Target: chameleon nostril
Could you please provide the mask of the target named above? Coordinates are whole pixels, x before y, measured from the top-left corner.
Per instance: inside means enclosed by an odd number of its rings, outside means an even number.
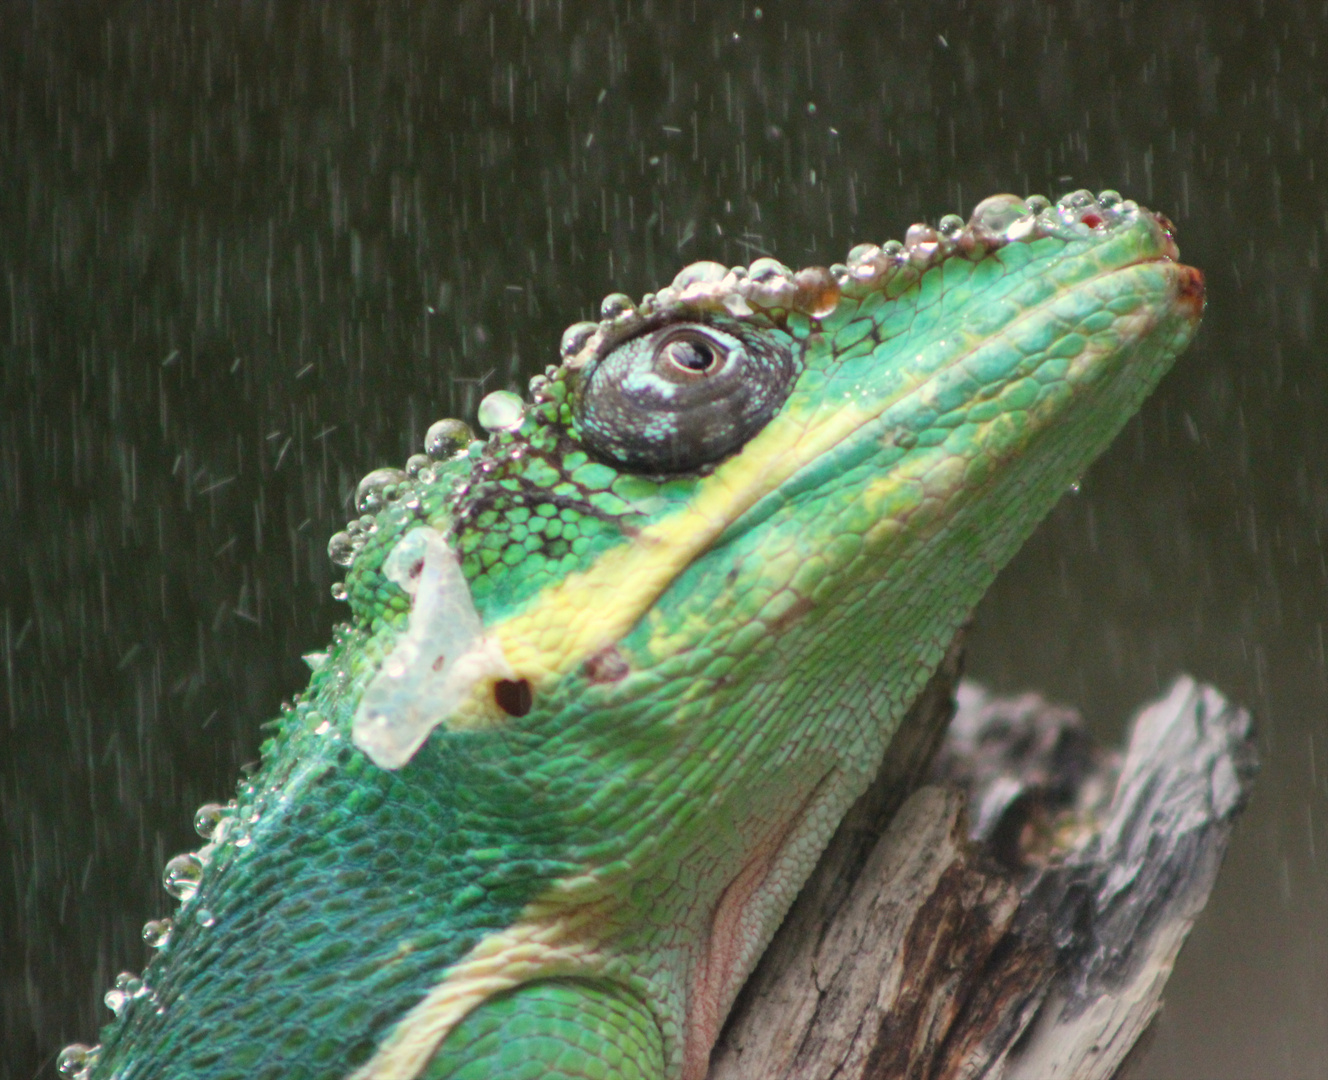
[[[494,698],[499,707],[513,717],[522,717],[529,713],[533,704],[533,694],[529,681],[524,678],[514,680],[500,679],[494,684]]]

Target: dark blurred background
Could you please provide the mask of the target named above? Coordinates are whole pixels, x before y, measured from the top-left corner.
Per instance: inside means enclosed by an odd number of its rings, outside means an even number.
[[[1182,956],[1141,1075],[1163,1079],[1328,1076],[1328,569],[1328,382],[1322,341],[1328,214],[1328,13],[1323,3],[1063,0],[762,3],[676,0],[335,3],[10,1],[0,5],[0,637],[4,703],[0,716],[0,1079],[52,1076],[54,1052],[110,1019],[100,999],[118,971],[144,965],[141,925],[175,906],[159,885],[165,859],[198,843],[190,822],[198,803],[228,797],[242,764],[256,759],[260,725],[307,677],[299,655],[321,647],[339,614],[325,549],[360,474],[416,452],[429,421],[472,412],[484,391],[517,387],[553,358],[560,331],[616,289],[639,295],[700,257],[736,264],[769,252],[794,265],[837,261],[855,242],[900,237],[911,222],[969,210],[985,194],[1115,187],[1174,218],[1185,257],[1208,273],[1210,308],[1200,339],[1074,496],[1067,497],[979,608],[969,671],[1000,690],[1036,688],[1082,708],[1100,734],[1114,739],[1132,709],[1187,669],[1257,711],[1266,765],[1209,907]]]

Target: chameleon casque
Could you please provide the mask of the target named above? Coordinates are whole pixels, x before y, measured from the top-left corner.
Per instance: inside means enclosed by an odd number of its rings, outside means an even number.
[[[893,243],[855,247],[845,264],[796,272],[767,257],[743,269],[699,262],[638,304],[618,293],[604,300],[602,321],[568,328],[560,363],[532,381],[529,402],[502,392],[482,404],[483,442],[457,421],[440,421],[406,469],[371,472],[356,495],[361,516],[329,545],[351,609],[301,695],[275,722],[258,771],[226,806],[204,806],[197,823],[208,844],[169,862],[166,887],[183,901],[173,921],[147,924],[155,955],[141,978],[123,974],[106,999],[116,1013],[97,1047],[66,1047],[60,1069],[92,1080],[202,1080],[540,1077],[699,1080],[730,1005],[846,809],[871,780],[900,719],[1000,567],[1133,413],[1196,332],[1204,302],[1202,274],[1179,263],[1169,222],[1112,192],[1078,192],[1057,202],[1000,195]]]

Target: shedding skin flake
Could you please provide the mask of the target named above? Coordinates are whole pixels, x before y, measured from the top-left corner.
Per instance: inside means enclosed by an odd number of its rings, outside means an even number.
[[[407,763],[437,725],[446,720],[481,679],[515,679],[498,642],[486,634],[455,553],[437,530],[423,526],[406,534],[383,562],[384,575],[413,597],[408,625],[366,689],[353,721],[353,742],[382,769],[398,769]]]

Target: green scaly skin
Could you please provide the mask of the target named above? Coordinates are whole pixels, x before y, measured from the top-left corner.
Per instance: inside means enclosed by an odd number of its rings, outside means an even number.
[[[981,205],[965,229],[911,230],[909,250],[855,249],[848,266],[791,274],[766,261],[742,275],[704,264],[635,309],[615,300],[604,323],[568,332],[563,364],[538,381],[521,425],[381,491],[374,524],[346,576],[351,612],[297,703],[277,720],[258,774],[242,784],[203,860],[201,882],[84,1072],[100,1080],[555,1077],[700,1078],[730,1004],[848,805],[869,783],[898,722],[995,574],[1069,485],[1107,445],[1195,334],[1203,303],[1202,276],[1179,264],[1166,220],[1105,195],[1047,208],[1000,196]],[[590,372],[626,343],[677,319],[734,334],[791,362],[792,388],[738,448],[694,469],[650,475],[596,452],[585,417]],[[407,635],[414,601],[383,562],[405,534],[430,527],[456,551],[476,609],[507,667],[483,669],[404,765],[385,769],[356,745],[355,716],[363,694]]]

